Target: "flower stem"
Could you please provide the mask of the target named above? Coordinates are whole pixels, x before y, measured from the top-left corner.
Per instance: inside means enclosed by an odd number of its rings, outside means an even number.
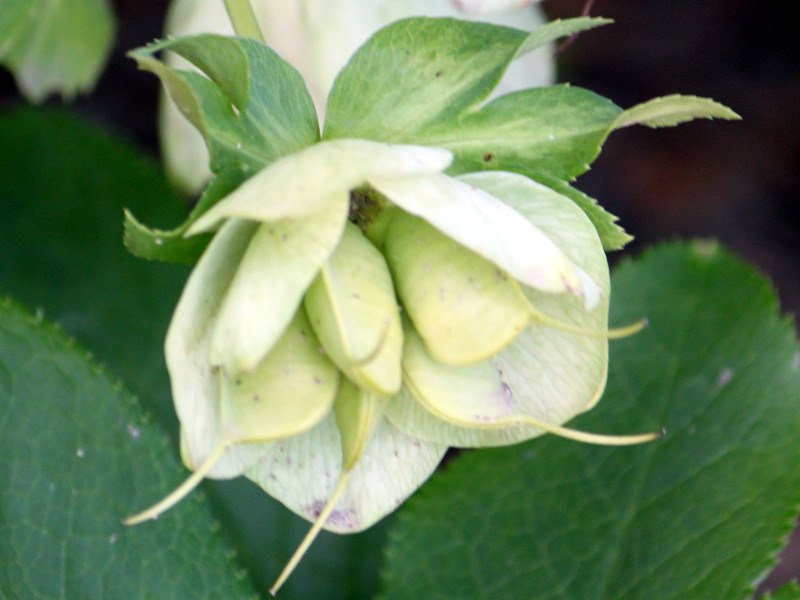
[[[262,42],[265,41],[249,0],[224,0],[225,6],[235,32],[237,36],[252,38]]]

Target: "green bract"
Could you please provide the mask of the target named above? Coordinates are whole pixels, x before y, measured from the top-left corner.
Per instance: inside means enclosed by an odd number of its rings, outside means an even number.
[[[596,403],[604,389],[607,367],[609,279],[604,249],[622,246],[628,237],[596,203],[570,188],[571,179],[587,169],[610,130],[637,122],[657,125],[699,116],[736,117],[712,101],[679,98],[626,111],[587,91],[567,86],[523,90],[483,103],[512,59],[559,36],[605,22],[591,19],[552,23],[529,35],[514,29],[447,19],[408,19],[381,30],[357,52],[336,80],[329,101],[324,135],[320,139],[313,104],[297,73],[267,47],[252,40],[206,36],[168,41],[133,53],[142,66],[158,74],[177,105],[205,137],[216,176],[188,221],[173,232],[150,231],[129,216],[125,241],[135,253],[151,258],[191,260],[203,246],[192,239],[211,238],[188,281],[167,335],[166,354],[182,435],[183,460],[195,472],[184,487],[132,522],[157,515],[205,476],[224,478],[244,474],[314,525],[299,554],[321,527],[344,533],[362,530],[393,510],[430,475],[449,446],[474,447],[510,444],[548,431],[587,441],[626,444],[653,438],[650,434],[615,438],[566,430],[560,425]],[[152,57],[166,48],[195,63],[206,75],[177,71]]]

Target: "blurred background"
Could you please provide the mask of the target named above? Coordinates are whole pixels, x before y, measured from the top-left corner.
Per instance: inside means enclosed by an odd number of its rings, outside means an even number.
[[[583,34],[558,56],[558,80],[587,87],[625,108],[656,96],[680,93],[711,97],[736,110],[744,119],[740,122],[696,122],[673,129],[654,130],[637,127],[613,133],[591,171],[579,178],[578,187],[600,201],[637,239],[624,250],[611,256],[612,263],[638,253],[646,246],[661,240],[693,237],[716,238],[768,274],[779,291],[784,313],[796,315],[800,306],[800,72],[800,52],[795,19],[790,17],[787,3],[734,0],[596,0],[590,14],[615,19],[616,24]],[[118,29],[114,53],[94,93],[75,102],[73,108],[84,117],[158,157],[156,114],[159,86],[154,76],[138,71],[125,52],[159,37],[168,0],[115,0]],[[794,540],[770,582],[784,581],[800,573],[800,540]],[[578,16],[584,8],[583,0],[545,0],[542,5],[550,19]],[[22,103],[9,72],[0,70],[0,111]]]

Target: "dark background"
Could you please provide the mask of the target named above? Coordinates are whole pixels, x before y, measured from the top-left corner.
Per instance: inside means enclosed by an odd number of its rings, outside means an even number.
[[[614,262],[660,240],[694,237],[716,238],[764,271],[778,288],[784,312],[795,315],[800,307],[800,91],[800,43],[795,19],[789,15],[789,3],[730,0],[596,0],[591,14],[615,19],[616,24],[585,33],[559,55],[559,79],[594,90],[624,107],[661,95],[680,93],[711,97],[735,109],[744,119],[739,122],[698,122],[660,131],[637,126],[613,134],[590,172],[580,178],[577,185],[622,219],[622,224],[637,240],[610,258]],[[156,77],[138,71],[124,53],[159,36],[168,0],[115,0],[118,28],[113,56],[94,93],[74,103],[75,111],[157,156],[158,150],[155,119],[158,89]],[[583,0],[547,0],[542,4],[551,19],[577,16],[583,9]],[[788,551],[774,576],[782,582],[800,572],[800,539]],[[0,70],[0,111],[21,102],[9,73]]]

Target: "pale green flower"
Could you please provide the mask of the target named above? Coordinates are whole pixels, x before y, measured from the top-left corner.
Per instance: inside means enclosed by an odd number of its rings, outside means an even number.
[[[189,279],[167,333],[166,354],[181,430],[183,458],[194,473],[186,485],[160,504],[129,522],[159,515],[204,477],[227,478],[244,474],[301,516],[316,522],[308,542],[320,527],[343,533],[363,530],[396,508],[433,472],[448,446],[475,447],[514,443],[550,431],[585,441],[632,443],[652,436],[610,438],[563,429],[558,425],[593,406],[604,389],[607,365],[608,269],[602,245],[592,223],[572,201],[520,175],[497,171],[451,177],[444,174],[453,157],[449,151],[427,147],[342,139],[321,142],[270,164],[205,213],[189,228],[189,235],[217,230]]]

